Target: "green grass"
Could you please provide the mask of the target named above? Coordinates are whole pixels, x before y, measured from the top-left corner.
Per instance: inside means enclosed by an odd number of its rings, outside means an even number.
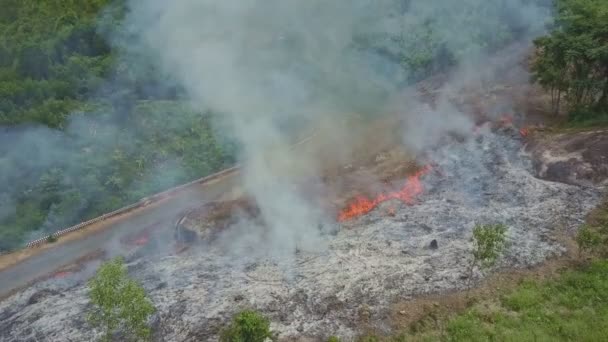
[[[478,302],[464,312],[432,324],[416,324],[416,329],[409,328],[401,335],[382,340],[395,341],[605,341],[608,334],[608,261],[601,260],[575,270],[567,271],[556,279],[545,283],[534,281],[527,281],[519,285],[516,289],[504,294],[497,299]]]
[[[450,340],[471,340],[482,341],[494,339],[503,340],[526,341],[577,340],[598,341],[608,334],[608,262],[601,262],[593,265],[584,271],[572,272],[564,275],[557,281],[542,285],[534,282],[522,284],[517,290],[501,298],[499,305],[488,312],[481,311],[478,307],[474,307],[464,314],[454,319],[448,324],[447,331]]]
[[[608,113],[606,112],[573,111],[569,116],[571,118],[561,126],[564,128],[581,129],[599,128],[608,127]]]

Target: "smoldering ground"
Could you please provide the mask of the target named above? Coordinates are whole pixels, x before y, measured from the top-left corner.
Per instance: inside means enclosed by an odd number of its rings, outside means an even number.
[[[460,142],[442,145],[431,155],[439,163],[423,179],[425,191],[412,206],[397,201],[386,203],[366,215],[348,222],[328,241],[328,248],[321,251],[295,253],[287,265],[255,256],[235,258],[225,249],[240,246],[236,244],[209,243],[202,248],[194,248],[182,256],[138,259],[130,263],[130,274],[143,284],[158,310],[158,317],[162,323],[154,329],[159,341],[216,340],[218,332],[235,312],[244,308],[255,308],[271,319],[274,329],[285,339],[306,336],[318,341],[334,334],[347,339],[355,336],[366,328],[388,331],[386,316],[393,302],[419,295],[463,289],[467,286],[471,259],[471,229],[477,223],[500,222],[508,226],[508,246],[498,263],[504,267],[529,267],[565,252],[558,237],[577,228],[584,216],[600,200],[598,191],[565,184],[545,181],[534,177],[530,159],[522,150],[522,142],[514,130],[495,131],[483,126],[477,133]],[[26,340],[39,332],[51,340],[69,339],[90,340],[96,335],[80,318],[86,308],[86,287],[73,284],[69,291],[48,293],[45,289],[62,288],[60,284],[41,283],[17,294],[0,304],[0,337],[12,340]],[[237,236],[253,226],[233,230],[232,240],[245,243]],[[473,284],[488,274],[475,270],[472,280]],[[265,250],[264,240],[254,240],[258,250]],[[387,205],[396,209],[393,215],[386,215]]]

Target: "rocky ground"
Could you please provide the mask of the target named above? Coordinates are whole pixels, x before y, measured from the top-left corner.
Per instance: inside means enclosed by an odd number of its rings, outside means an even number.
[[[529,149],[534,156],[535,168],[540,176],[547,179],[572,184],[577,184],[590,186],[594,184],[602,186],[608,185],[608,130],[600,129],[599,130],[577,131],[566,131],[555,134],[546,134],[533,141]]]
[[[424,162],[433,163],[433,171],[422,178],[425,190],[412,206],[394,200],[385,202],[368,214],[351,221],[333,224],[324,235],[325,247],[316,252],[298,252],[279,261],[264,252],[263,239],[246,246],[235,238],[243,226],[225,227],[210,240],[199,241],[181,255],[133,255],[128,259],[130,273],[143,283],[159,311],[154,318],[155,339],[159,341],[201,341],[214,340],[218,331],[235,311],[244,308],[254,308],[268,315],[280,337],[317,340],[332,334],[348,338],[365,328],[390,329],[385,324],[391,302],[425,294],[465,288],[468,282],[472,228],[479,223],[504,223],[508,228],[509,245],[499,267],[529,267],[564,252],[559,236],[572,234],[588,212],[598,203],[601,191],[596,187],[558,182],[543,170],[540,149],[527,154],[520,136],[512,131],[494,132],[483,127],[475,136],[458,143],[447,143],[427,155]],[[0,341],[75,341],[92,340],[97,332],[86,325],[87,293],[83,280],[92,269],[71,277],[44,281],[5,300],[0,305]],[[581,159],[593,165],[593,160],[583,150]],[[476,270],[472,283],[484,278],[484,274]],[[555,153],[565,150],[577,144],[571,141]],[[552,179],[543,181],[537,174]],[[247,229],[261,229],[257,224]],[[237,241],[240,252],[235,254]]]

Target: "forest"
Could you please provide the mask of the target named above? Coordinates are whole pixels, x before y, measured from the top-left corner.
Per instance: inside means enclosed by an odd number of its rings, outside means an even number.
[[[110,46],[108,31],[119,21],[124,9],[124,3],[104,0],[53,0],[49,1],[23,0],[1,0],[0,20],[0,185],[0,251],[12,249],[31,239],[133,203],[145,196],[206,175],[235,163],[235,145],[215,134],[207,113],[194,110],[184,101],[168,79],[161,78],[146,61]]]
[[[121,28],[121,19],[129,7],[125,0],[0,0],[0,221],[0,253],[21,246],[27,241],[132,203],[146,196],[209,174],[236,163],[239,147],[234,140],[219,132],[208,109],[191,107],[183,91],[171,77],[158,68],[154,60],[139,50],[129,48],[129,31]],[[601,117],[608,98],[608,3],[600,0],[559,0],[557,4],[558,19],[549,28],[550,34],[536,40],[537,52],[533,67],[535,80],[555,94],[556,107],[567,107],[573,119],[583,116]],[[446,70],[460,62],[470,48],[492,51],[521,37],[521,27],[507,17],[508,9],[503,9],[505,21],[482,23],[500,28],[500,35],[492,34],[482,25],[474,26],[457,45],[435,30],[433,22],[405,27],[406,34],[396,37],[359,36],[353,39],[354,48],[372,51],[407,71],[405,78],[399,80],[402,87]],[[382,41],[398,42],[399,49],[388,49]],[[549,3],[545,0],[529,0],[533,2]]]

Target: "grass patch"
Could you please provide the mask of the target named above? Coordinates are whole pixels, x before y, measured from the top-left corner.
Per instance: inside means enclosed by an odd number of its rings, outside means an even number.
[[[574,128],[595,128],[603,126],[608,126],[608,112],[588,109],[580,109],[572,111],[569,115],[570,119],[567,125]]]
[[[480,301],[462,313],[449,317],[433,324],[418,324],[397,336],[379,339],[378,341],[529,341],[602,341],[608,336],[608,260],[594,262],[579,269],[567,271],[554,280],[543,283],[535,281],[525,281],[514,290],[504,294],[499,299]]]

